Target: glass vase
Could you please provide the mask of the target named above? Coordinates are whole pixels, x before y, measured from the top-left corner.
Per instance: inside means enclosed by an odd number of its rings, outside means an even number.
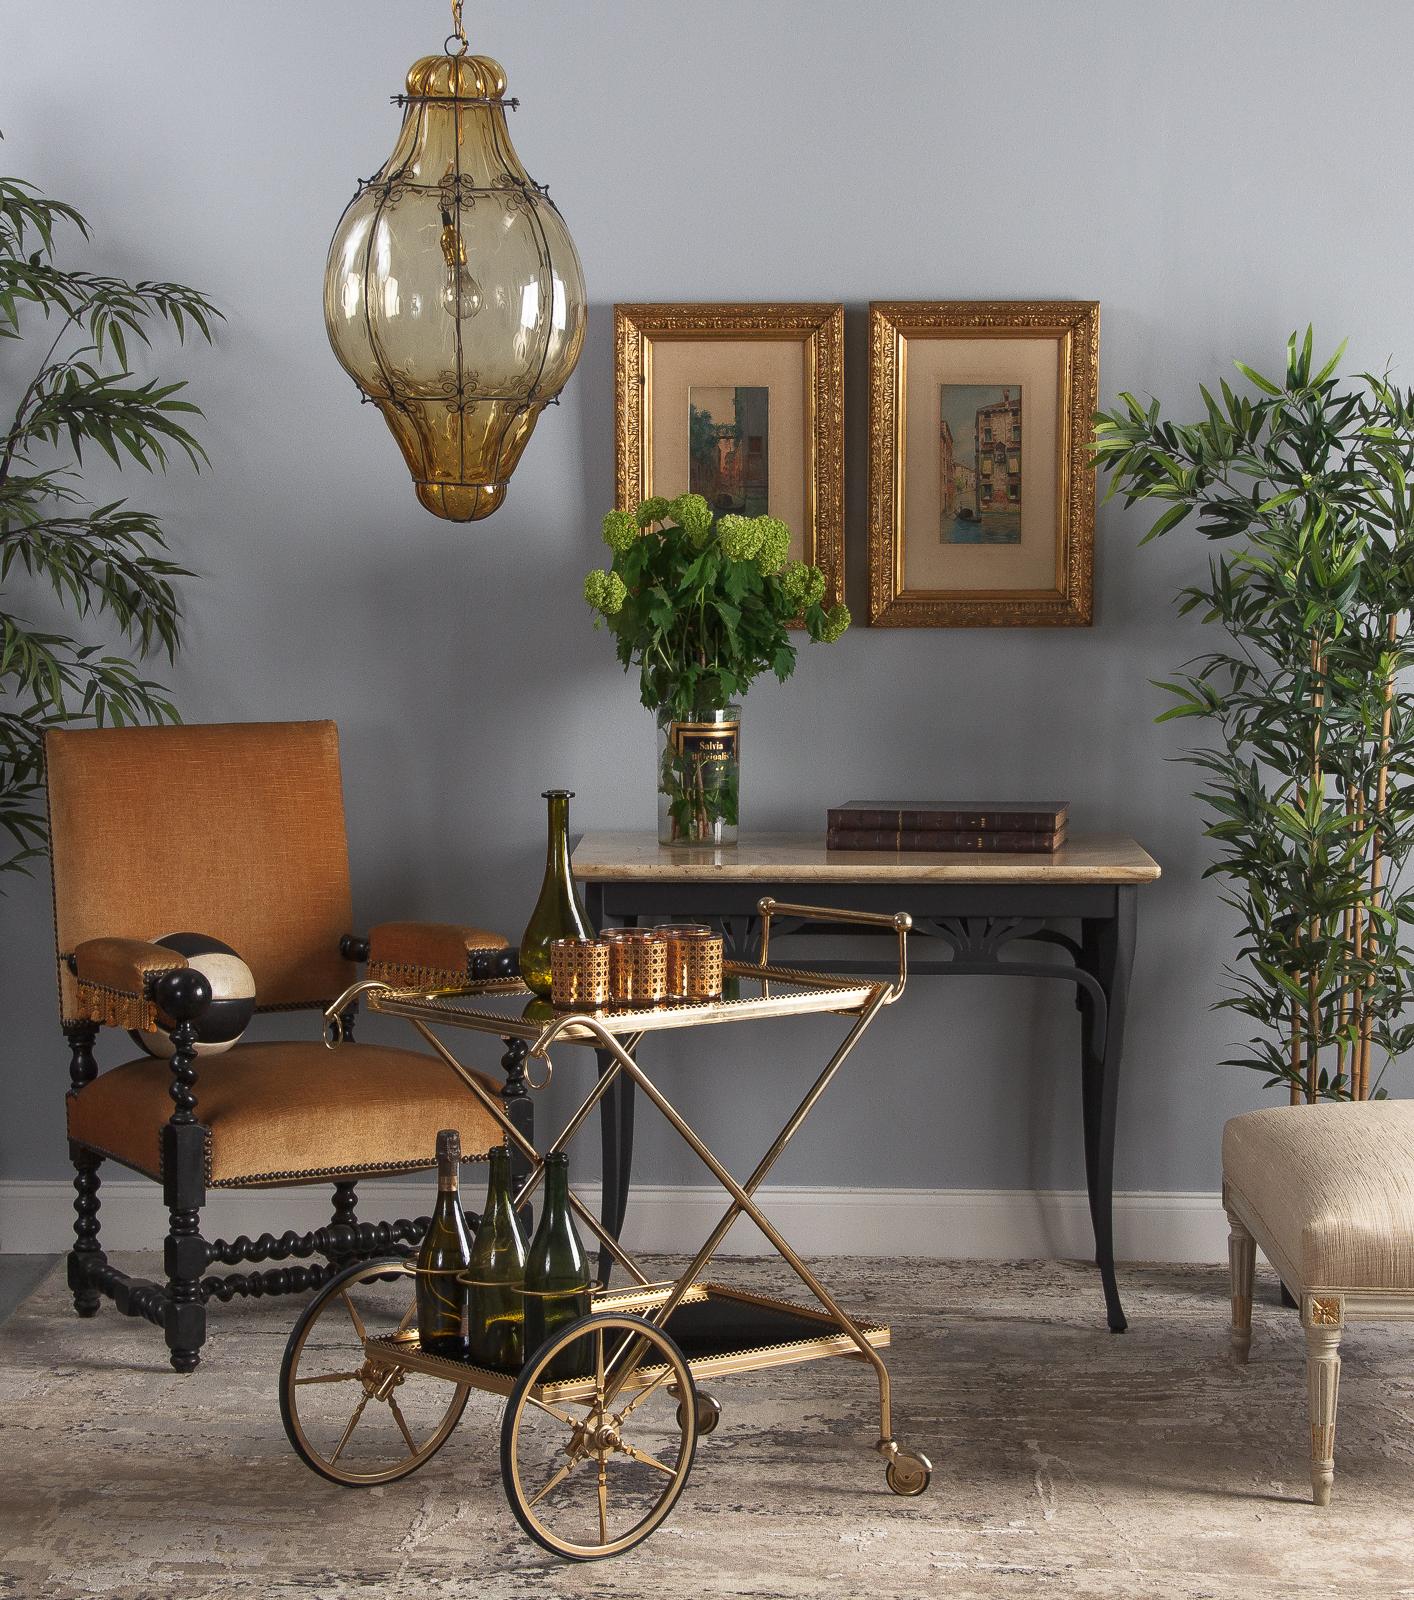
[[[658,710],[658,823],[660,844],[732,845],[738,840],[740,773],[740,705],[699,711],[689,720],[675,720],[666,706]]]

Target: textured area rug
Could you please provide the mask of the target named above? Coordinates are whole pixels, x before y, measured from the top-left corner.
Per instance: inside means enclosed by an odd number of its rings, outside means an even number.
[[[104,1309],[95,1321],[74,1320],[57,1271],[0,1330],[1,1594],[35,1600],[64,1597],[303,1600],[510,1600],[514,1597],[949,1597],[1390,1596],[1414,1597],[1414,1346],[1406,1330],[1361,1328],[1346,1337],[1334,1507],[1321,1513],[1309,1505],[1302,1333],[1269,1277],[1260,1280],[1252,1363],[1244,1372],[1226,1359],[1226,1273],[1212,1268],[1125,1268],[1120,1276],[1132,1331],[1117,1338],[1104,1329],[1094,1271],[1076,1263],[961,1263],[849,1259],[825,1262],[824,1275],[850,1306],[892,1322],[897,1437],[934,1460],[932,1489],[912,1501],[890,1495],[876,1454],[876,1386],[866,1366],[837,1360],[718,1381],[722,1425],[701,1443],[684,1495],[666,1525],[628,1556],[578,1567],[550,1557],[524,1537],[506,1505],[496,1465],[498,1402],[475,1395],[455,1436],[417,1475],[381,1489],[342,1489],[309,1473],[285,1442],[277,1407],[277,1366],[296,1307],[290,1299],[213,1307],[213,1331],[195,1376],[172,1375],[156,1331]],[[729,1262],[716,1276],[796,1296],[790,1272],[769,1261]]]

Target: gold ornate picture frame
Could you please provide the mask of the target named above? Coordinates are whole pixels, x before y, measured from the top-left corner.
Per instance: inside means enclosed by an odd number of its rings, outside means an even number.
[[[869,516],[870,623],[895,627],[1086,626],[1092,624],[1095,474],[1088,455],[1098,394],[1099,305],[1094,302],[875,302],[870,307]]]
[[[649,495],[702,492],[717,510],[780,516],[792,529],[791,556],[818,565],[826,579],[825,605],[844,599],[843,397],[843,305],[819,303],[634,303],[615,306],[616,504],[627,510]]]

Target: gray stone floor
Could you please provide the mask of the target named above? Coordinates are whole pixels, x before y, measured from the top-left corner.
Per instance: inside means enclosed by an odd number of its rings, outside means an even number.
[[[1265,1268],[1259,1274],[1251,1366],[1230,1363],[1226,1268],[1125,1265],[1120,1276],[1132,1330],[1114,1338],[1100,1316],[1093,1268],[1078,1262],[940,1262],[854,1258],[817,1263],[846,1305],[891,1322],[896,1434],[934,1460],[932,1488],[916,1500],[890,1496],[876,1455],[877,1387],[858,1362],[822,1361],[713,1381],[723,1422],[700,1446],[684,1496],[662,1529],[625,1557],[580,1567],[560,1562],[527,1541],[512,1517],[500,1478],[498,1397],[474,1395],[448,1447],[413,1476],[377,1489],[347,1490],[311,1474],[287,1443],[278,1406],[278,1365],[298,1305],[285,1297],[215,1306],[201,1368],[187,1379],[169,1371],[159,1330],[111,1312],[75,1319],[59,1263],[0,1331],[0,1436],[10,1468],[0,1500],[0,1596],[33,1600],[709,1600],[1414,1600],[1414,1345],[1408,1326],[1359,1325],[1345,1340],[1334,1505],[1323,1513],[1310,1505],[1302,1330]],[[800,1291],[780,1262],[720,1261],[722,1278],[794,1298]],[[117,1258],[123,1268],[151,1276],[161,1265],[153,1254]]]
[[[0,1254],[0,1323],[4,1322],[39,1283],[58,1258],[48,1254]]]

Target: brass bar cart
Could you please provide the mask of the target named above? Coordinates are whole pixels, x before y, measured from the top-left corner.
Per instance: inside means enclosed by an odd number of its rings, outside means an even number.
[[[723,999],[620,1009],[566,1011],[534,998],[518,979],[491,980],[455,990],[415,991],[368,980],[349,989],[325,1012],[331,1046],[339,1043],[339,1013],[361,994],[375,1011],[407,1019],[494,1117],[530,1166],[515,1203],[522,1206],[541,1182],[544,1159],[433,1029],[462,1028],[525,1041],[542,1070],[530,1086],[545,1089],[555,1070],[550,1053],[565,1044],[592,1067],[602,1051],[610,1062],[544,1154],[564,1151],[621,1072],[632,1081],[719,1182],[730,1204],[676,1280],[655,1283],[576,1195],[571,1206],[633,1283],[594,1291],[591,1314],[554,1334],[517,1372],[493,1370],[422,1350],[415,1325],[414,1266],[399,1256],[355,1265],[325,1285],[294,1326],[281,1369],[281,1410],[291,1444],[312,1469],[343,1485],[382,1484],[406,1476],[432,1457],[454,1430],[473,1389],[507,1397],[501,1425],[501,1476],[512,1510],[531,1538],[564,1558],[587,1560],[622,1553],[648,1537],[667,1517],[685,1485],[699,1436],[715,1428],[721,1408],[700,1384],[724,1376],[841,1355],[870,1365],[879,1384],[879,1439],[888,1488],[902,1496],[920,1495],[930,1483],[931,1463],[894,1439],[889,1372],[879,1351],[891,1342],[887,1325],[850,1316],[759,1207],[753,1196],[876,1016],[905,992],[910,917],[804,906],[762,899],[760,960],[726,963]],[[733,1176],[635,1059],[644,1036],[673,1029],[822,1014],[839,1016],[847,1033],[745,1181]],[[897,932],[897,977],[885,984],[770,965],[772,916],[885,926]],[[815,1304],[797,1304],[703,1279],[713,1256],[739,1217],[749,1217],[810,1292]]]

